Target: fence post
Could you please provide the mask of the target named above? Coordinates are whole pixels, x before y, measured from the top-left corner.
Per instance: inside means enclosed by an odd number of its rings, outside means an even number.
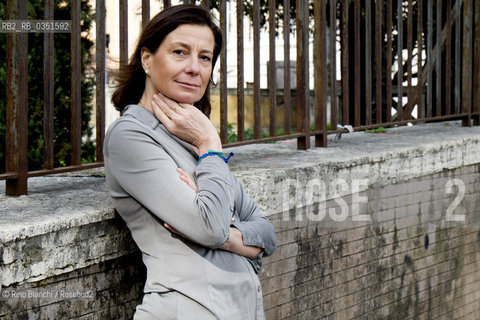
[[[244,6],[242,1],[237,1],[236,5],[237,15],[236,19],[237,29],[237,133],[238,141],[243,141],[245,133],[244,118],[245,101],[244,96],[245,92],[244,87],[244,43],[243,28]]]
[[[283,13],[283,27],[284,49],[284,88],[283,86],[284,94],[283,98],[284,100],[284,134],[290,134],[291,101],[291,95],[290,72],[290,29],[291,31],[290,22],[290,0],[284,0],[283,3],[284,12]]]
[[[148,0],[142,0],[142,28],[144,28],[146,26],[150,19],[150,1]],[[101,3],[102,8],[106,7],[104,1],[99,1],[97,2]],[[98,4],[97,7],[98,9]]]
[[[308,1],[297,0],[296,4],[297,12],[296,16],[297,34],[297,132],[306,134],[304,136],[297,138],[297,148],[300,149],[305,150],[310,148],[310,117],[309,94],[309,61],[308,57],[309,33],[309,14]]]
[[[313,51],[315,64],[314,68],[315,94],[315,120],[316,130],[322,130],[322,134],[315,134],[315,147],[327,147],[327,107],[326,103],[327,99],[327,75],[326,68],[327,62],[326,41],[326,1],[324,0],[314,2],[314,22],[315,26],[314,45]]]
[[[6,180],[6,195],[11,196],[25,195],[27,191],[28,163],[27,157],[28,137],[28,74],[28,33],[6,33],[6,125],[7,129],[6,136],[6,173],[12,172],[17,174],[16,178]],[[27,0],[7,0],[7,7],[6,20],[27,20]]]
[[[54,93],[54,47],[54,33],[44,33],[44,63],[43,67],[44,79],[44,115],[43,130],[44,138],[43,136],[44,144],[44,163],[43,168],[49,170],[54,169]],[[45,14],[44,16],[46,20],[54,20],[54,0],[46,0],[44,6]]]
[[[275,43],[276,32],[275,27],[275,13],[276,9],[274,0],[268,0],[269,14],[269,57],[270,65],[268,77],[269,90],[270,122],[270,136],[276,136],[276,107],[277,101],[276,96],[277,92],[276,81],[276,66]]]
[[[105,68],[106,42],[105,21],[106,15],[105,0],[97,0],[96,3],[96,72],[95,70],[96,78],[96,162],[104,162],[103,153],[103,142],[105,134]],[[142,3],[142,24],[144,25],[148,22],[149,16],[149,3],[144,1]]]
[[[220,54],[220,110],[220,134],[221,142],[224,144],[228,142],[228,104],[227,75],[227,57],[226,50],[222,50]],[[220,18],[220,26],[222,33],[222,42],[226,47],[227,41],[227,5],[226,0],[221,0],[219,4]]]
[[[473,74],[472,69],[473,65],[473,61],[472,57],[473,53],[473,0],[465,0],[463,6],[463,46],[462,55],[463,53],[462,64],[463,69],[462,72],[463,79],[462,80],[462,108],[461,112],[464,114],[468,114],[462,121],[462,126],[471,126],[472,98],[472,80]]]
[[[254,99],[253,103],[254,121],[254,139],[261,139],[261,102],[260,79],[260,0],[253,0],[253,43],[254,47],[253,49],[254,57],[253,61],[254,77]]]
[[[71,15],[72,19],[71,38],[71,165],[81,165],[81,105],[81,25],[81,13],[80,7],[81,5],[80,0],[73,0],[71,3]]]
[[[474,17],[474,48],[473,57],[478,57],[475,59],[473,59],[473,73],[474,71],[473,80],[473,112],[477,113],[473,119],[475,125],[480,125],[480,115],[477,114],[480,112],[480,62],[478,58],[480,55],[480,2],[475,0]]]

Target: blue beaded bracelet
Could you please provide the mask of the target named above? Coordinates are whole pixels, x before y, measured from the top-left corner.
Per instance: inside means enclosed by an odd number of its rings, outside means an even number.
[[[221,158],[226,163],[228,163],[229,160],[234,154],[232,151],[227,158],[223,152],[212,150],[209,149],[207,153],[205,153],[199,157],[198,162],[199,164],[201,161],[201,160],[209,156],[217,156]]]

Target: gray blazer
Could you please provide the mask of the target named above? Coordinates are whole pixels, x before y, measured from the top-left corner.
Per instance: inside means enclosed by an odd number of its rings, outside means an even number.
[[[197,319],[264,319],[261,289],[257,274],[261,266],[261,256],[271,255],[276,247],[276,238],[272,225],[257,207],[220,157],[210,156],[197,163],[198,157],[189,144],[170,134],[151,112],[139,105],[129,105],[121,117],[110,126],[105,139],[104,150],[107,184],[116,209],[127,224],[136,243],[142,252],[147,271],[147,278],[144,290],[145,294],[175,292],[200,304],[205,312],[203,316],[197,313]],[[234,226],[241,231],[244,244],[262,247],[263,251],[253,260],[217,248],[226,241],[232,221]],[[194,179],[199,189],[198,194],[179,178],[176,168],[181,168]],[[171,232],[163,226],[165,221],[194,241],[187,240]],[[184,307],[180,301],[177,306],[178,311]]]

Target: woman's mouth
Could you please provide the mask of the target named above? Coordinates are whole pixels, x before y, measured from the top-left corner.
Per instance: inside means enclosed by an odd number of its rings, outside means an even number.
[[[185,86],[191,88],[198,88],[201,86],[195,83],[185,82],[179,81],[175,81],[179,84],[183,86]]]

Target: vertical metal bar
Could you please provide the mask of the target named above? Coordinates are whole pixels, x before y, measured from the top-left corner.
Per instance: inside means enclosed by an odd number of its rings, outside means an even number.
[[[125,66],[128,62],[128,0],[119,0],[119,20],[120,28],[119,26],[120,38],[120,42],[119,46],[120,52],[119,54],[120,58],[120,66]]]
[[[44,129],[43,127],[44,137],[43,137],[45,146],[44,155],[44,169],[53,169],[54,165],[54,96],[54,33],[44,33]],[[45,20],[54,20],[54,0],[45,0]]]
[[[382,113],[383,109],[382,96],[382,70],[383,72],[382,63],[382,49],[383,45],[382,36],[382,15],[383,5],[382,1],[376,1],[375,30],[375,73],[376,95],[376,123],[382,123]]]
[[[474,1],[475,5],[474,10],[474,44],[473,63],[473,112],[480,112],[480,62],[478,58],[480,55],[480,1]],[[474,125],[480,125],[480,116],[476,115],[474,118]]]
[[[305,132],[305,136],[297,138],[297,148],[303,150],[309,149],[310,145],[310,127],[309,88],[309,57],[308,59],[309,14],[308,1],[298,0],[296,2],[297,13],[296,17],[297,35],[297,132]]]
[[[426,65],[431,66],[433,61],[433,56],[432,52],[433,48],[433,0],[428,0],[427,9],[427,14],[428,18],[427,19],[427,61]],[[430,67],[427,70],[427,81],[426,85],[427,91],[427,96],[426,117],[431,117],[432,115],[433,97],[433,93],[432,89],[433,83],[432,68]]]
[[[81,85],[81,30],[80,7],[80,0],[73,0],[71,10],[72,21],[71,36],[71,165],[81,165]]]
[[[361,61],[360,36],[356,36],[354,40],[354,80],[354,106],[354,126],[358,127],[360,124],[361,97]],[[357,32],[361,32],[360,23],[360,18],[361,14],[360,9],[360,1],[354,1],[354,28]]]
[[[166,8],[171,6],[171,1],[169,0],[163,0],[163,7]]]
[[[452,64],[451,51],[452,23],[451,14],[451,0],[447,0],[447,13],[446,29],[445,52],[446,52],[445,77],[445,107],[446,115],[451,115],[451,82],[452,84],[451,77],[451,68]]]
[[[16,179],[6,179],[6,195],[11,196],[27,195],[28,159],[27,160],[28,137],[28,33],[7,33],[6,36],[6,145],[6,172],[9,173],[13,172],[18,174]],[[14,20],[27,19],[27,0],[6,0],[6,20]]]
[[[105,50],[106,44],[105,17],[106,17],[105,0],[96,0],[96,72],[95,70],[96,76],[96,161],[101,162],[103,161],[103,143],[105,132],[105,75],[106,67],[105,62],[106,54]]]
[[[391,122],[392,95],[392,78],[391,74],[392,66],[392,9],[392,0],[387,0],[385,14],[386,12],[386,31],[387,37],[386,60],[386,117],[385,122]]]
[[[397,10],[398,43],[397,48],[398,77],[397,76],[398,82],[398,90],[397,88],[398,93],[397,114],[397,120],[399,121],[403,120],[403,1],[398,1]]]
[[[243,141],[245,133],[244,132],[244,113],[245,115],[244,107],[245,103],[244,80],[244,47],[243,24],[243,1],[236,1],[237,17],[237,81],[237,131],[238,141]]]
[[[205,94],[206,99],[210,100],[211,98],[211,89],[212,85],[210,84],[209,84],[206,89]],[[205,9],[210,10],[209,3],[209,1],[207,0],[202,0],[201,5],[199,6],[203,6]],[[211,111],[210,109],[208,116],[210,119],[211,115]],[[170,2],[167,2],[168,6],[170,6]],[[211,78],[209,81],[212,80]],[[224,50],[226,49],[221,49]],[[164,8],[166,8],[165,6]]]
[[[336,47],[336,0],[330,0],[330,53],[330,78],[331,106],[330,110],[331,112],[331,126],[334,131],[337,127],[338,101],[337,87],[336,62],[336,56],[337,52]],[[297,83],[298,86],[298,80]]]
[[[220,136],[222,143],[227,143],[228,137],[228,111],[227,100],[228,96],[227,87],[227,59],[226,50],[222,50],[220,54]],[[227,12],[227,7],[226,0],[221,0],[219,9],[220,13],[220,26],[222,33],[222,43],[226,45],[226,36],[227,30],[226,26]]]
[[[372,65],[372,48],[372,40],[371,23],[372,19],[371,14],[371,0],[366,0],[365,17],[366,22],[365,31],[365,80],[365,96],[366,124],[370,125],[372,121]]]
[[[276,32],[275,29],[275,17],[276,15],[275,0],[268,0],[269,8],[269,17],[268,15],[269,23],[269,58],[270,62],[269,75],[269,84],[270,116],[270,136],[276,136],[276,103],[277,105],[276,96],[276,66],[275,43]]]
[[[254,0],[253,5],[253,21],[254,55],[254,139],[259,139],[261,131],[261,121],[260,80],[260,5],[259,0]]]
[[[348,0],[341,3],[342,9],[342,37],[341,39],[342,43],[341,50],[342,72],[342,95],[343,103],[342,120],[343,124],[350,124],[349,105],[350,107],[349,86],[349,55],[348,44],[349,40],[348,33],[349,28],[348,17]]]
[[[463,21],[463,47],[462,54],[463,52],[462,65],[462,113],[466,113],[469,115],[461,121],[463,126],[471,126],[472,98],[472,75],[473,62],[472,58],[473,52],[473,12],[473,0],[464,0]]]
[[[142,0],[142,28],[144,28],[149,21],[150,19],[150,0]]]
[[[441,34],[443,24],[442,21],[442,0],[437,0],[436,13],[436,46],[437,50],[436,51],[436,115],[437,117],[442,115],[441,111],[442,103],[442,60],[442,47]]]
[[[422,96],[422,81],[423,83],[422,74],[422,68],[423,36],[423,1],[417,1],[417,13],[418,11],[417,20],[417,37],[418,41],[417,52],[417,79],[416,96],[418,97],[417,104],[417,118],[420,118],[424,116],[424,104]]]
[[[413,57],[413,0],[409,0],[407,10],[408,10],[407,15],[407,50],[408,54],[407,63],[407,83],[408,87],[407,96],[407,105],[406,110],[412,110],[413,108],[413,104],[410,109],[410,105],[414,103],[412,88],[412,79]],[[410,111],[408,115],[404,115],[404,119],[406,117],[411,118],[411,111]]]
[[[290,22],[290,0],[284,0],[283,4],[284,10],[283,28],[284,46],[284,130],[285,134],[290,134],[290,125],[291,95],[290,72]]]
[[[454,90],[454,114],[460,114],[461,96],[461,85],[460,78],[461,56],[461,17],[460,13],[461,7],[461,3],[460,5],[461,0],[456,0],[455,7],[455,41],[454,45],[455,47],[454,52],[455,58],[455,66],[454,71],[455,69]]]
[[[315,109],[315,119],[316,129],[323,132],[315,135],[315,147],[327,147],[327,107],[326,103],[328,82],[326,74],[327,57],[326,46],[327,41],[326,36],[326,0],[314,1],[314,22],[315,26],[314,41],[314,63]]]

